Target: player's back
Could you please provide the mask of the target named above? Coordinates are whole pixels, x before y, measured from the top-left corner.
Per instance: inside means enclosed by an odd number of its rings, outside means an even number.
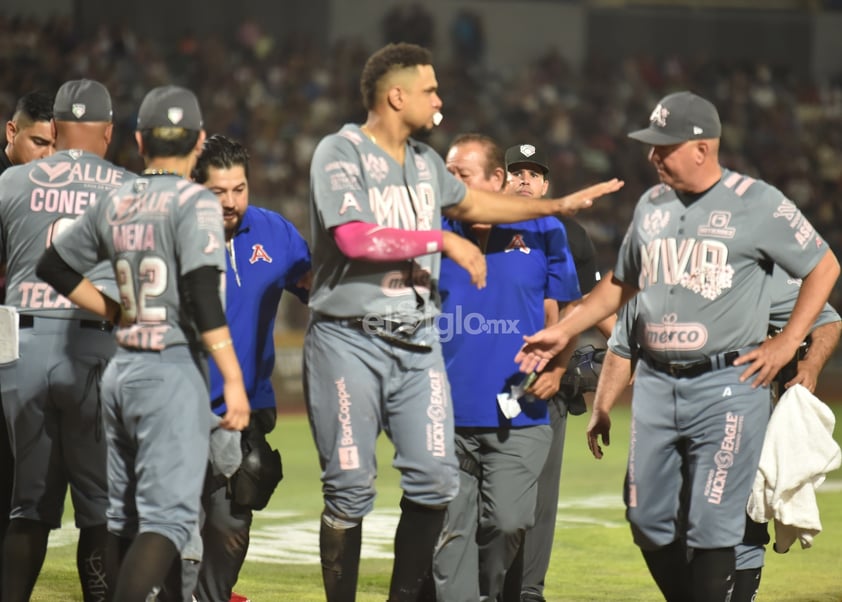
[[[92,243],[98,245],[100,254],[111,261],[117,280],[122,309],[121,319],[116,334],[118,344],[125,348],[145,350],[160,350],[173,345],[196,343],[197,337],[192,317],[187,314],[179,283],[182,276],[200,267],[211,265],[224,273],[224,238],[221,207],[215,195],[205,188],[174,175],[156,175],[151,177],[139,177],[118,189],[87,217],[82,228],[75,228],[59,241],[60,253],[71,265],[83,263]],[[88,251],[81,250],[87,243]]]
[[[0,234],[1,240],[0,251],[7,264],[7,303],[23,310],[59,317],[68,317],[80,311],[68,300],[34,275],[37,262],[46,248],[89,207],[94,205],[134,175],[94,154],[78,150],[65,150],[44,159],[8,169],[0,178]],[[97,285],[103,287],[107,294],[117,295],[110,267],[102,263],[86,274]]]

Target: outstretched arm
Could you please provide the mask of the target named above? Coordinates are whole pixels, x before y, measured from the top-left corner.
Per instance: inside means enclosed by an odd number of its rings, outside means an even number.
[[[629,299],[636,293],[636,289],[612,277],[604,279],[556,325],[524,338],[525,344],[514,359],[520,366],[520,370],[524,372],[540,371],[550,359],[564,349],[571,338],[612,315]]]
[[[560,215],[574,215],[577,211],[590,207],[595,199],[619,190],[625,183],[615,178],[583,189],[561,198],[551,199],[537,199],[519,198],[514,203],[511,195],[476,189],[468,188],[465,196],[461,202],[444,209],[443,213],[449,218],[460,221],[490,224],[511,223],[545,216]]]

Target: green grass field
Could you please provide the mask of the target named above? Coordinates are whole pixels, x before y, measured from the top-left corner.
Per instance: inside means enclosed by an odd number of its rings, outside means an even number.
[[[605,458],[598,462],[590,456],[585,443],[586,414],[569,420],[555,546],[547,583],[547,599],[555,602],[612,601],[655,601],[661,599],[632,540],[624,517],[621,492],[628,440],[629,409],[623,405],[612,412],[614,437]],[[249,555],[236,590],[257,602],[297,601],[319,601],[324,599],[318,562],[318,519],[321,509],[319,471],[316,455],[304,415],[282,415],[272,436],[273,444],[283,452],[285,476],[266,511],[256,514]],[[804,551],[796,546],[786,556],[769,552],[759,597],[759,601],[842,602],[842,470],[832,474],[818,494],[824,531],[816,537],[813,548]],[[376,508],[364,524],[364,539],[358,601],[385,601],[391,567],[391,546],[400,494],[396,472],[390,466],[391,444],[383,437],[380,446],[380,473]],[[75,572],[75,530],[69,526],[53,534],[46,562],[32,600],[48,602],[81,600]]]

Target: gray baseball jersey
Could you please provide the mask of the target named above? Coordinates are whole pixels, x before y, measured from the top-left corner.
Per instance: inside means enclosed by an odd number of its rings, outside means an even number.
[[[440,229],[442,208],[459,203],[467,192],[464,185],[446,170],[443,160],[427,145],[408,139],[403,166],[367,138],[357,125],[347,124],[337,133],[320,141],[311,164],[311,221],[314,281],[309,304],[316,313],[304,342],[305,392],[311,426],[319,452],[326,509],[336,516],[355,519],[364,517],[373,506],[376,469],[375,442],[382,428],[397,448],[394,465],[402,472],[401,485],[408,500],[427,506],[447,505],[458,489],[458,477],[453,445],[453,417],[441,350],[436,330],[430,321],[417,328],[411,338],[414,342],[429,345],[429,353],[401,349],[352,325],[351,321],[337,322],[319,316],[347,318],[377,315],[412,323],[438,313],[434,290],[439,274],[440,256],[437,252],[406,261],[380,262],[352,261],[340,252],[330,230],[344,223],[359,221],[408,230]]]
[[[721,180],[699,198],[682,199],[674,190],[662,184],[651,189],[640,199],[620,252],[614,276],[641,289],[638,307],[642,331],[637,338],[642,348],[657,360],[671,362],[691,362],[726,351],[739,349],[763,341],[766,335],[770,303],[768,274],[775,262],[795,277],[803,277],[817,264],[828,248],[796,206],[774,187],[738,173],[724,169]]]
[[[440,229],[442,208],[459,203],[466,193],[465,185],[447,172],[442,158],[429,146],[410,140],[407,146],[406,159],[403,166],[365,136],[357,125],[347,124],[337,134],[326,137],[316,149],[311,166],[311,229],[313,248],[314,279],[309,304],[314,311],[338,317],[362,316],[368,314],[396,317],[413,321],[433,315],[437,308],[430,302],[430,287],[438,278],[441,256],[437,253],[421,256],[412,260],[374,263],[351,261],[340,252],[331,234],[331,229],[345,223],[357,221],[410,230]],[[425,302],[419,311],[416,294]]]
[[[95,315],[83,311],[34,275],[38,260],[57,235],[84,212],[133,175],[94,154],[76,150],[64,150],[49,157],[6,170],[0,178],[0,261],[7,262],[7,303],[21,311],[20,360],[0,367],[4,415],[7,419],[15,463],[11,516],[44,522],[52,527],[59,527],[69,484],[78,527],[83,528],[104,524],[107,495],[104,440],[101,435],[98,383],[106,364],[115,351],[110,326]],[[116,288],[109,264],[102,263],[87,274],[92,280],[116,299]]]
[[[49,157],[7,170],[0,178],[0,260],[7,263],[7,303],[18,307],[22,313],[37,313],[54,317],[93,316],[75,307],[71,302],[35,276],[35,267],[45,248],[90,206],[94,205],[134,175],[96,155],[79,150],[68,150],[58,152]],[[92,266],[85,274],[112,298],[118,299],[110,266],[104,262]]]
[[[204,187],[170,174],[136,178],[90,209],[53,243],[58,254],[78,272],[106,257],[113,263],[122,305],[122,320],[116,336],[120,348],[103,376],[102,390],[105,407],[105,427],[108,444],[109,531],[131,538],[139,532],[156,532],[170,539],[181,552],[198,526],[200,498],[208,456],[210,421],[208,384],[193,352],[197,331],[181,297],[180,277],[207,265],[225,273],[223,214],[216,196]]]
[[[677,530],[681,499],[688,495],[686,537],[688,547],[703,549],[735,547],[742,541],[745,524],[745,504],[756,470],[771,405],[768,390],[738,380],[745,368],[730,365],[735,355],[762,342],[766,336],[771,305],[770,276],[774,262],[796,277],[807,275],[826,253],[826,245],[800,211],[774,187],[725,169],[720,181],[702,195],[680,195],[664,185],[654,187],[642,197],[622,247],[615,276],[642,289],[636,298],[636,317],[629,315],[618,321],[621,326],[635,319],[633,340],[643,351],[634,386],[630,448],[625,491],[627,514],[636,543],[645,551],[662,547],[682,536]],[[695,367],[678,374],[675,364],[693,363]]]
[[[203,265],[215,267],[223,274],[225,270],[224,239],[219,201],[207,188],[175,176],[155,176],[150,178],[140,177],[114,192],[105,202],[93,207],[54,242],[55,249],[68,265],[80,272],[104,258],[110,258],[117,280],[122,309],[121,324],[116,333],[118,345],[139,350],[160,350],[169,346],[196,342],[197,336],[191,317],[186,315],[180,293],[179,278]]]

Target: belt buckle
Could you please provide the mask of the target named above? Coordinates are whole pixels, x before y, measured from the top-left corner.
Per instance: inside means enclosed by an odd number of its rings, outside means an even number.
[[[676,378],[680,377],[684,370],[684,367],[678,364],[668,364],[668,372],[672,377]]]

